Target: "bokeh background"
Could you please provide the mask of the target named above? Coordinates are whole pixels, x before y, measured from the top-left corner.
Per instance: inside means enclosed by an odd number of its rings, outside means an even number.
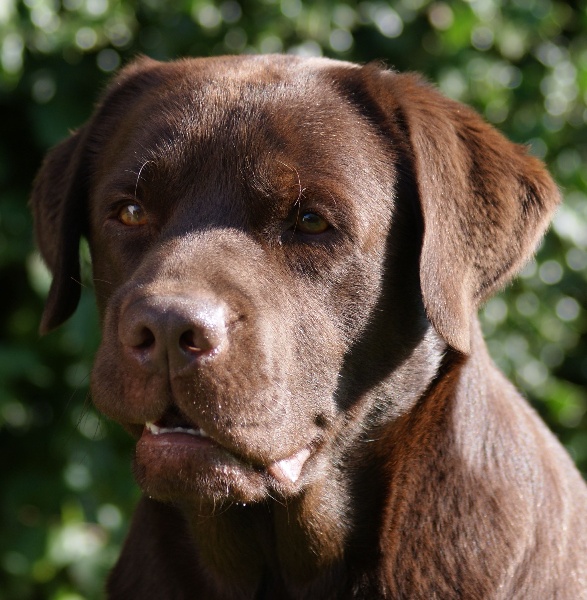
[[[130,442],[116,426],[103,420],[92,408],[87,389],[92,356],[99,339],[89,276],[78,312],[63,328],[41,339],[36,330],[50,279],[33,247],[27,197],[44,152],[88,118],[96,97],[116,69],[138,53],[165,60],[180,56],[249,52],[287,52],[363,61],[382,59],[397,69],[421,71],[448,95],[472,105],[513,140],[529,144],[533,153],[546,161],[563,190],[565,202],[537,256],[506,291],[483,307],[482,317],[491,352],[502,369],[512,378],[563,441],[584,474],[587,470],[587,172],[587,3],[552,0],[477,0],[448,2],[423,0],[365,1],[243,0],[0,0],[0,600],[73,600],[100,598],[103,576],[115,558],[137,494],[129,469]]]

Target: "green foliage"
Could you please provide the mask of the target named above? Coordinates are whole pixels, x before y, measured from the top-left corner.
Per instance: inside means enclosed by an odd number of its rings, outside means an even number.
[[[45,151],[88,117],[94,100],[113,70],[139,52],[164,60],[179,56],[245,52],[295,52],[362,61],[382,59],[398,69],[422,71],[450,96],[471,104],[514,140],[530,144],[533,152],[547,161],[565,194],[565,201],[537,257],[510,288],[481,311],[492,354],[559,435],[583,470],[587,472],[587,339],[587,170],[587,4],[554,0],[480,0],[440,2],[425,0],[378,1],[238,0],[4,0],[0,5],[0,106],[2,122],[0,153],[0,450],[3,456],[0,551],[0,600],[99,598],[104,574],[113,561],[137,494],[129,469],[130,440],[114,426],[97,415],[86,396],[92,357],[97,344],[96,316],[90,291],[85,292],[75,317],[60,330],[40,340],[36,332],[49,277],[32,247],[31,222],[26,203],[31,183]]]

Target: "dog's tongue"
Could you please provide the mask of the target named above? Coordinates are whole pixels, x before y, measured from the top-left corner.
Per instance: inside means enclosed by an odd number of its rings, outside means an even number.
[[[271,464],[267,469],[268,473],[281,482],[295,483],[299,477],[303,466],[310,455],[310,452],[306,447],[292,456],[287,458],[282,459]]]

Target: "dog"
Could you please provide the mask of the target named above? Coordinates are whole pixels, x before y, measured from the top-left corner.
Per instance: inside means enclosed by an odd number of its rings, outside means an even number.
[[[241,56],[158,62],[142,57],[125,67],[109,85],[90,120],[47,155],[34,184],[32,201],[38,245],[53,277],[40,328],[45,333],[57,327],[75,311],[80,292],[78,247],[83,235],[89,242],[103,337],[92,373],[91,393],[96,407],[135,436],[134,474],[143,493],[120,557],[107,582],[108,598],[207,599],[587,599],[587,487],[566,452],[489,358],[476,315],[478,307],[515,275],[535,249],[559,200],[559,191],[539,160],[505,138],[468,107],[448,99],[415,74],[400,74],[375,64],[363,66],[320,58]]]

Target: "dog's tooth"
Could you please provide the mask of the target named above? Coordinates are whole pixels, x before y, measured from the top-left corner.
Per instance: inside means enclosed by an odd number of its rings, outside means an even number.
[[[188,428],[180,427],[161,427],[151,422],[147,422],[145,425],[147,429],[151,434],[158,435],[168,433],[183,433],[195,436],[204,437],[208,437],[206,433],[201,429]]]
[[[194,429],[190,429],[189,428],[188,433],[201,437],[209,437],[205,432],[203,429],[200,428],[196,430]]]

